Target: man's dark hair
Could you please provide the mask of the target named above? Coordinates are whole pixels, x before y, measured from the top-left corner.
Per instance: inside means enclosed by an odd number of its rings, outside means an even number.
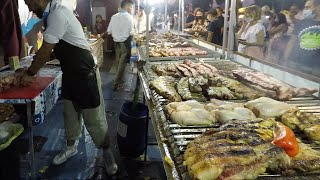
[[[210,15],[214,17],[218,16],[217,9],[213,9],[209,11],[205,14]]]
[[[130,0],[123,0],[121,3],[120,7],[123,8],[127,5],[129,4],[133,4],[134,3]]]
[[[102,20],[102,17],[99,13],[97,16],[96,14],[96,18],[100,17]]]

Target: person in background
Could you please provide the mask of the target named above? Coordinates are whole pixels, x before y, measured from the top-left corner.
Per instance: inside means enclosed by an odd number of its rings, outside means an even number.
[[[262,7],[261,10],[261,21],[260,19],[261,24],[265,27],[266,30],[269,30],[271,26],[269,19],[269,18],[271,14],[270,10],[271,12],[271,10],[269,6],[267,5],[266,5]]]
[[[268,54],[266,58],[266,60],[270,61],[275,63],[282,64],[283,54],[284,51],[286,47],[288,41],[287,34],[288,26],[285,15],[281,13],[277,13],[279,14],[273,15],[270,18],[271,25],[271,29],[266,32],[269,36],[270,41],[268,49]]]
[[[117,174],[118,168],[110,146],[110,140],[108,132],[108,126],[106,118],[104,100],[102,91],[100,75],[91,53],[89,45],[85,37],[81,24],[70,9],[61,5],[61,1],[41,0],[25,0],[30,10],[37,14],[39,18],[43,19],[45,29],[43,35],[43,42],[41,47],[34,57],[31,66],[25,70],[21,79],[21,85],[28,86],[35,81],[35,76],[46,63],[51,60],[52,51],[60,62],[62,73],[62,94],[64,106],[64,125],[66,137],[66,148],[62,149],[60,153],[55,156],[52,163],[55,165],[59,165],[65,162],[70,158],[78,153],[77,146],[77,142],[81,136],[82,128],[84,124],[97,148],[103,151],[104,166],[109,176]]]
[[[133,2],[130,0],[124,0],[121,4],[121,8],[118,13],[112,16],[107,30],[108,34],[111,34],[115,43],[115,47],[116,59],[118,66],[116,76],[114,80],[113,87],[114,91],[118,90],[120,84],[122,84],[122,81],[127,63],[129,62],[131,54],[131,43],[133,32],[133,19],[131,14]]]
[[[22,34],[21,25],[18,12],[18,6],[17,1],[13,0],[1,0],[0,3],[0,15],[1,13],[0,20],[0,44],[1,42],[3,47],[4,53],[4,64],[7,65],[9,64],[9,58],[15,56],[20,56],[20,54],[22,50],[22,43],[23,45]]]
[[[195,18],[193,12],[189,11],[191,12],[188,12],[185,25],[185,28],[191,28],[193,24],[194,18]]]
[[[134,33],[137,34],[145,33],[147,29],[147,21],[146,14],[144,10],[144,6],[142,4],[138,7],[140,8],[136,7],[137,12],[136,15],[133,20],[134,22]],[[152,18],[149,16],[150,20],[149,18],[149,32],[151,29],[151,23],[150,23]]]
[[[214,44],[222,46],[223,36],[223,27],[224,25],[222,20],[220,18],[219,20],[219,15],[216,9],[212,10],[210,10],[207,14],[207,18],[210,23],[209,22],[208,28],[208,32],[207,41]]]
[[[259,22],[261,18],[261,10],[258,6],[254,5],[248,7],[245,12],[245,16],[243,24],[241,28],[238,33],[238,40],[239,44],[238,49],[239,52],[259,59],[264,59],[264,48],[266,32],[265,27],[260,23]]]
[[[301,22],[296,25],[292,33],[293,35],[290,36],[290,40],[286,49],[284,58],[290,67],[294,68],[298,68],[308,73],[320,76],[320,62],[319,58],[320,54],[320,45],[319,41],[320,31],[320,0],[308,0],[305,5],[303,12],[304,18]]]
[[[291,34],[292,34],[293,30],[294,29],[296,24],[300,22],[303,18],[304,17],[300,15],[300,10],[298,6],[294,4],[294,5],[291,6],[289,10],[289,14],[286,17],[288,25],[288,32],[286,33]]]
[[[105,21],[99,13],[97,16],[96,14],[96,19],[95,28],[96,34],[104,34],[102,33],[106,32],[107,28],[107,24],[106,19]]]
[[[217,7],[216,9],[218,16],[218,18],[224,22],[224,9],[220,7]]]
[[[204,17],[204,14],[202,10],[200,9],[196,9],[195,12],[195,21],[194,19],[193,24],[190,32],[189,33],[194,35],[197,36],[205,36],[207,32],[207,28],[208,24]]]

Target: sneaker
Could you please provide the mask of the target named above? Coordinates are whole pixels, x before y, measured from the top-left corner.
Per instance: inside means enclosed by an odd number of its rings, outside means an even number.
[[[54,165],[59,165],[65,162],[71,157],[77,154],[78,150],[77,152],[77,146],[67,146],[67,149],[61,151],[59,154],[54,157],[53,162]]]
[[[108,175],[111,176],[115,175],[117,173],[118,169],[118,165],[117,165],[113,154],[110,148],[106,149],[104,149],[103,152],[103,157],[105,165],[106,170]]]

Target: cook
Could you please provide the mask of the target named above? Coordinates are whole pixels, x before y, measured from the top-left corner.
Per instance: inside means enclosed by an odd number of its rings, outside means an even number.
[[[62,96],[64,99],[64,124],[67,142],[67,147],[54,157],[53,162],[54,165],[60,165],[76,154],[77,154],[77,148],[76,141],[80,138],[81,134],[83,121],[97,148],[103,149],[103,157],[107,172],[110,175],[116,174],[118,168],[113,155],[109,146],[109,137],[107,132],[108,128],[105,112],[104,98],[101,92],[101,81],[98,69],[97,69],[92,56],[81,25],[71,10],[66,7],[61,5],[59,1],[41,0],[25,0],[30,10],[37,14],[38,17],[43,19],[45,28],[43,36],[43,44],[35,56],[31,66],[24,73],[21,79],[22,85],[28,86],[34,81],[34,77],[42,66],[49,60],[53,50],[60,63],[63,74],[62,79]]]

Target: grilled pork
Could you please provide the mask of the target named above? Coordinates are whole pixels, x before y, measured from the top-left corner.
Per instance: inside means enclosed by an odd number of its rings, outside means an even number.
[[[261,90],[265,90],[265,92],[270,94],[270,90],[271,92],[275,92],[275,94],[271,93],[272,96],[273,94],[275,99],[276,98],[280,100],[288,100],[294,97],[300,96],[311,95],[317,91],[316,89],[300,88],[294,88],[278,80],[270,75],[265,74],[261,72],[257,72],[252,70],[246,69],[241,69],[237,70],[233,71],[234,76],[238,78],[239,80],[252,84],[257,87]]]
[[[290,159],[287,155],[284,150],[276,146],[269,142],[271,136],[267,133],[273,132],[267,129],[274,124],[271,119],[269,123],[262,120],[257,120],[249,123],[243,121],[239,122],[235,121],[224,125],[217,129],[207,131],[200,136],[189,143],[184,155],[184,162],[192,179],[204,180],[225,179],[254,179],[264,172],[268,169],[274,169],[286,167],[290,164]]]

